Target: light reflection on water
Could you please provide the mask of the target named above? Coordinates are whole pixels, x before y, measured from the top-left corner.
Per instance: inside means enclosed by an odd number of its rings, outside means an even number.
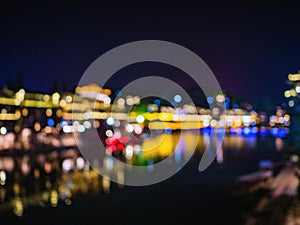
[[[98,194],[103,192],[109,194],[112,184],[109,179],[100,177],[97,172],[91,169],[89,165],[85,163],[76,149],[67,149],[58,151],[54,150],[49,152],[18,154],[14,157],[10,155],[0,156],[0,212],[9,210],[18,216],[22,216],[26,208],[31,205],[42,207],[57,207],[61,205],[66,205],[68,206],[72,204],[72,196],[90,193]],[[151,139],[147,139],[138,147],[136,147],[139,158],[142,162],[152,160],[162,159],[170,155],[176,147],[182,150],[175,154],[173,159],[177,162],[183,159],[187,153],[193,151],[193,147],[190,140],[196,137],[197,133],[191,132],[184,132],[180,138],[181,133],[165,134],[159,135]],[[222,151],[219,152],[216,159],[216,163],[223,163],[226,158],[226,152],[231,151],[241,151],[245,150],[262,151],[281,151],[287,147],[285,139],[268,137],[231,135],[224,138]],[[209,134],[201,134],[198,139],[197,151],[202,152],[210,139]],[[113,169],[114,165],[114,158],[107,156],[105,166],[109,169]],[[119,168],[118,173],[118,179],[120,183],[124,183],[124,173]],[[182,146],[177,145],[181,137]],[[95,161],[93,166],[97,166]],[[122,188],[121,184],[118,188]]]

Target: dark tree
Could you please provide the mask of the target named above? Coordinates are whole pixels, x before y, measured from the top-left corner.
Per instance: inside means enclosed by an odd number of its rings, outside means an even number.
[[[58,90],[58,84],[56,80],[54,80],[52,86],[51,91],[53,92],[57,92]]]
[[[16,83],[16,91],[22,88],[24,88],[24,84],[23,73],[21,70],[18,72]]]

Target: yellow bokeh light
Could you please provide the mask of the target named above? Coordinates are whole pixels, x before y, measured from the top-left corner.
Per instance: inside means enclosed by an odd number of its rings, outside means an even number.
[[[41,130],[41,126],[37,121],[34,126],[34,130],[37,132],[39,132]]]
[[[28,111],[25,107],[22,111],[22,116],[26,117],[28,115]]]
[[[46,116],[48,117],[52,116],[52,108],[51,110],[50,108],[46,110]]]

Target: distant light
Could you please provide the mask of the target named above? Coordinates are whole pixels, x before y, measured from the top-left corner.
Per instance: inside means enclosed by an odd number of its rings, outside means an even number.
[[[106,96],[103,100],[104,104],[110,105],[111,101],[110,97]]]
[[[25,107],[22,111],[22,114],[25,118],[28,114],[28,111]]]
[[[85,129],[84,125],[80,125],[77,127],[77,131],[81,133],[82,133],[86,130]]]
[[[134,128],[131,124],[127,124],[125,127],[126,131],[130,133],[133,132]]]
[[[281,137],[285,137],[287,134],[287,130],[283,129],[285,128],[280,128],[278,132],[278,136]]]
[[[88,98],[94,98],[99,101],[103,101],[107,96],[106,94],[100,93],[91,92],[87,92],[83,94],[82,95],[82,96],[86,96]]]
[[[110,117],[109,116],[106,120],[107,125],[112,126],[113,126],[115,121],[114,122],[114,118]]]
[[[20,89],[19,92],[21,95],[25,95],[25,90],[24,89]]]
[[[56,94],[55,92],[52,96],[52,99],[53,103],[57,105],[59,103],[60,95],[60,94],[56,92]]]
[[[71,159],[65,159],[62,164],[63,171],[65,172],[69,172],[74,166],[74,161]]]
[[[172,133],[172,129],[170,128],[166,128],[165,131],[166,134],[171,134]]]
[[[290,120],[290,115],[286,114],[284,115],[284,119],[286,122]]]
[[[284,96],[287,98],[289,98],[291,95],[289,90],[288,90],[284,92]]]
[[[6,172],[4,171],[0,171],[0,183],[1,185],[5,185],[6,179]]]
[[[107,157],[104,162],[105,167],[109,170],[112,170],[114,166],[114,159],[111,157]]]
[[[23,215],[24,211],[24,207],[22,202],[19,197],[15,199],[14,203],[14,207],[13,212],[16,216],[21,217]]]
[[[28,175],[29,171],[30,173],[31,168],[32,167],[28,164],[29,163],[24,160],[21,165],[21,170],[24,175]]]
[[[45,101],[46,102],[50,100],[50,96],[48,95],[43,95],[43,99],[42,97],[43,101]]]
[[[100,126],[100,122],[97,120],[96,119],[93,123],[93,125],[95,128],[99,128]]]
[[[113,136],[113,132],[111,130],[107,130],[106,133],[107,138],[108,137],[112,137]]]
[[[117,100],[117,104],[121,106],[124,106],[125,105],[125,101],[124,98],[120,98]]]
[[[225,98],[225,103],[228,103],[226,104],[230,103],[230,98],[228,97]]]
[[[211,128],[207,127],[206,127],[202,129],[203,134],[208,134],[209,135],[211,131]]]
[[[180,117],[179,116],[178,114],[173,114],[172,117],[173,121],[178,121]]]
[[[106,140],[105,138],[105,143],[108,145],[112,145],[114,141],[112,138],[107,138]]]
[[[221,103],[224,102],[225,98],[223,95],[217,95],[216,98],[217,102]]]
[[[273,128],[271,129],[271,133],[273,136],[277,136],[278,132],[278,128]]]
[[[48,117],[52,116],[52,108],[51,110],[50,108],[46,110],[46,116]]]
[[[60,99],[60,105],[62,108],[66,107],[67,103],[63,98],[61,101]]]
[[[300,74],[289,74],[288,76],[289,80],[294,81],[296,81],[300,80]]]
[[[279,120],[278,118],[279,123],[282,123],[282,125],[285,121],[283,117],[279,117]]]
[[[54,120],[52,119],[48,119],[47,124],[48,126],[53,127],[55,124]]]
[[[119,127],[121,124],[122,123],[118,120],[115,120],[115,124],[114,125],[115,127]]]
[[[251,130],[252,135],[253,134],[257,134],[258,132],[258,128],[256,127],[252,127]]]
[[[0,129],[0,133],[3,135],[5,135],[7,132],[7,128],[5,127],[1,127]]]
[[[251,131],[250,128],[246,127],[243,129],[243,133],[246,135],[250,134]]]
[[[53,94],[52,97],[54,99],[59,99],[60,97],[59,92],[58,94],[57,92]]]
[[[181,96],[177,94],[177,95],[174,96],[174,100],[177,104],[178,103],[182,101],[182,97]]]
[[[219,126],[222,127],[226,126],[226,121],[222,120],[219,121]]]
[[[210,96],[208,98],[207,96],[207,101],[210,105],[211,104],[214,102],[214,98]]]
[[[133,149],[136,154],[138,154],[141,150],[141,146],[137,144],[135,145],[134,145]]]
[[[132,96],[127,96],[126,100],[126,104],[129,105],[133,105],[134,104],[134,100],[133,100]]]
[[[236,132],[238,135],[242,134],[243,131],[242,128],[238,128],[237,127]],[[247,132],[247,131],[246,130],[246,132]]]
[[[68,125],[68,123],[67,122],[62,120],[60,123],[60,125],[63,129],[63,127]]]
[[[110,191],[110,182],[109,178],[105,177],[103,177],[102,181],[102,185],[104,192],[109,193]]]
[[[203,126],[206,127],[210,126],[209,125],[209,120],[205,119],[203,122]]]
[[[64,200],[66,201],[64,201],[66,205],[70,206],[72,203],[72,201],[68,198],[66,199]]]
[[[234,104],[233,107],[233,109],[238,109],[239,108],[238,104]]]
[[[144,116],[140,115],[139,114],[136,118],[136,121],[139,123],[143,123],[145,119]]]
[[[69,94],[66,98],[66,102],[69,103],[73,102],[72,101],[72,98]]]
[[[78,157],[76,161],[76,166],[78,170],[82,170],[84,168],[85,164],[85,162],[83,158],[82,157]]]
[[[134,127],[134,132],[137,134],[141,134],[142,132],[142,128],[138,125]]]
[[[90,122],[89,121],[85,121],[83,124],[86,129],[90,129],[92,126]]]
[[[156,99],[152,102],[158,106],[160,105],[160,100],[158,99]]]
[[[288,103],[289,107],[294,107],[294,101],[292,100],[291,99]]]
[[[291,89],[290,92],[291,96],[296,97],[297,95],[296,91],[293,89]]]
[[[41,126],[37,121],[34,126],[34,130],[37,132],[39,132],[41,130]]]
[[[299,156],[294,154],[294,156],[293,154],[290,158],[290,161],[295,163],[299,161]]]
[[[70,133],[75,129],[73,128],[75,127],[66,125],[63,127],[63,131],[66,133]]]
[[[140,104],[140,97],[138,96],[134,96],[133,98],[134,104]]]
[[[126,148],[125,152],[125,156],[128,160],[132,159],[133,155],[133,151],[134,151],[133,147],[130,145],[129,144]]]
[[[62,118],[62,113],[61,109],[58,109],[56,112],[56,116],[60,118],[61,116]]]
[[[52,130],[50,126],[46,126],[44,129],[45,133],[49,134],[50,132],[51,134]]]
[[[251,116],[249,115],[244,115],[242,118],[243,123],[250,123],[251,119]]]
[[[211,120],[210,124],[213,128],[214,127],[217,125],[217,121],[215,120]]]
[[[26,90],[23,89],[19,90],[16,94],[16,98],[17,102],[15,103],[21,103],[19,102],[24,100],[25,91]]]
[[[7,112],[7,111],[4,107],[1,111],[2,114],[6,114]]]

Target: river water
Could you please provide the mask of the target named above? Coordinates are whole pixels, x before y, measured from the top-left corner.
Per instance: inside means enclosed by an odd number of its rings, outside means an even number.
[[[141,187],[133,187],[120,185],[103,178],[86,164],[76,148],[52,149],[45,152],[41,151],[33,151],[22,154],[13,155],[12,153],[5,154],[0,157],[0,216],[6,224],[97,224],[104,222],[108,224],[240,224],[244,222],[244,215],[247,209],[232,197],[235,189],[237,177],[246,173],[257,170],[260,161],[264,159],[278,161],[286,158],[292,144],[289,138],[275,138],[271,136],[264,136],[252,135],[248,136],[238,135],[226,135],[223,141],[223,146],[216,159],[205,171],[199,172],[198,167],[203,150],[209,138],[207,135],[200,134],[198,141],[197,151],[183,169],[167,180],[157,184]],[[137,149],[144,149],[148,146],[156,146],[153,151],[148,151],[144,158],[161,158],[169,155],[180,138],[180,133],[174,133],[145,140]],[[188,138],[197,134],[187,131],[184,135],[186,146],[185,151],[189,151],[189,143]],[[163,140],[158,144],[157,138]]]

